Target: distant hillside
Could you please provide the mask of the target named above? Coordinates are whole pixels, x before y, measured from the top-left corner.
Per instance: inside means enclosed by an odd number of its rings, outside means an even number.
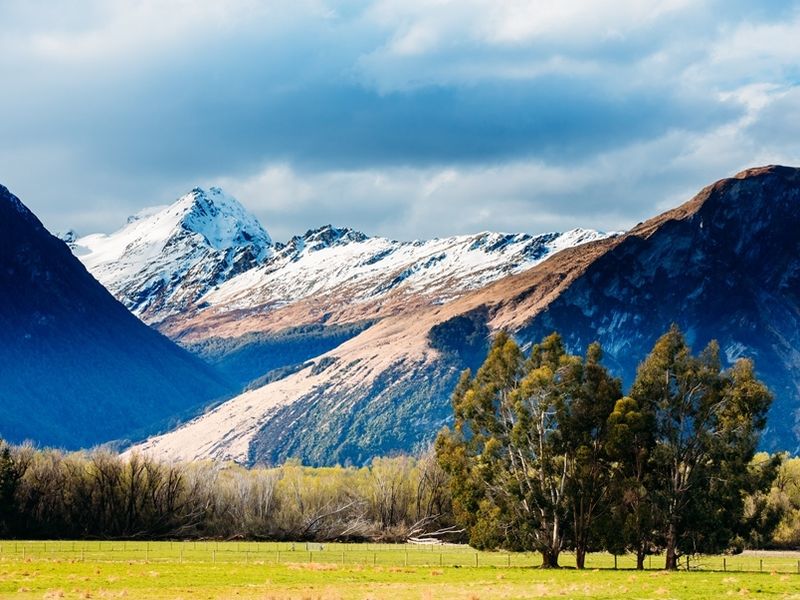
[[[232,386],[211,368],[138,320],[86,271],[64,242],[51,235],[28,209],[4,187],[0,185],[0,436],[15,442],[31,439],[41,444],[77,449],[166,427],[175,415],[186,414],[233,392]]]
[[[310,464],[363,463],[375,455],[408,449],[430,440],[450,416],[449,397],[459,370],[476,362],[492,333],[505,328],[526,345],[555,329],[563,333],[572,351],[581,351],[596,338],[606,347],[606,361],[628,381],[656,338],[674,321],[687,331],[687,337],[698,349],[712,337],[718,338],[726,360],[753,356],[760,374],[776,394],[764,443],[766,448],[798,450],[797,422],[800,402],[800,170],[786,167],[752,169],[706,188],[683,206],[643,223],[626,234],[564,249],[521,273],[501,279],[443,305],[423,307],[379,321],[351,339],[302,365],[300,369],[233,399],[171,433],[148,440],[140,448],[163,456],[232,458],[244,463],[275,463],[295,456]]]

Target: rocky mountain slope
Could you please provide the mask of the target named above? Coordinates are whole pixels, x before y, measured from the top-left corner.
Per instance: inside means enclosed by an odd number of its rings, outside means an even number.
[[[63,241],[51,235],[28,209],[4,187],[0,186],[0,435],[17,443],[29,438],[40,443],[71,448],[87,447],[121,437],[140,436],[167,425],[167,420],[232,393],[232,386],[204,363],[142,323],[89,274]]]
[[[485,233],[424,241],[402,242],[365,235],[350,229],[338,229],[327,226],[292,239],[286,246],[276,247],[275,254],[262,265],[236,276],[203,296],[198,311],[166,321],[164,330],[173,336],[190,339],[235,336],[252,332],[279,331],[287,326],[324,321],[330,325],[378,319],[425,306],[444,304],[509,274],[522,272],[562,249],[606,237],[602,232],[578,229],[564,233],[549,233],[544,235]]]
[[[402,242],[366,235],[352,229],[325,226],[294,237],[287,243],[273,243],[262,226],[234,199],[215,187],[208,192],[197,188],[168,207],[144,211],[116,233],[77,237],[70,231],[65,237],[74,253],[112,293],[142,319],[206,359],[241,386],[260,381],[275,369],[294,368],[346,341],[380,319],[447,303],[509,274],[522,272],[562,249],[606,237],[603,233],[583,229],[543,235],[484,233],[424,241]]]
[[[449,416],[449,393],[460,369],[478,363],[492,332],[506,328],[526,345],[555,329],[563,333],[572,351],[581,351],[596,338],[606,347],[608,363],[629,382],[638,363],[658,336],[676,321],[697,348],[717,337],[728,361],[741,356],[754,356],[760,374],[776,393],[764,446],[797,450],[800,397],[800,189],[800,170],[784,167],[752,169],[708,187],[685,205],[639,225],[628,233],[565,249],[539,264],[445,303],[383,318],[350,339],[279,378],[243,394],[166,435],[148,440],[137,448],[163,456],[228,458],[246,463],[279,461],[296,456],[311,464],[362,463],[377,454],[410,449],[431,439]]]
[[[196,188],[170,206],[146,210],[130,218],[123,228],[111,235],[97,234],[78,237],[72,230],[62,237],[95,277],[135,314],[148,323],[159,322],[171,315],[183,313],[214,286],[264,261],[272,252],[271,239],[260,223],[233,198],[214,187],[207,191]]]
[[[561,249],[605,237],[603,233],[583,229],[542,235],[485,233],[425,241],[401,242],[367,235],[349,228],[320,227],[293,238],[287,243],[273,243],[265,230],[239,202],[216,187],[207,192],[197,187],[168,207],[151,208],[129,219],[128,224],[115,233],[78,236],[70,230],[64,237],[76,255],[98,280],[135,314],[175,338],[195,340],[285,329],[287,322],[296,325],[318,322],[353,322],[405,311],[409,304],[416,306],[444,303],[506,275],[521,272]]]

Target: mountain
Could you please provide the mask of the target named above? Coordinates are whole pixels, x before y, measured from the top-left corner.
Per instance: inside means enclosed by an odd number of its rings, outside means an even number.
[[[148,323],[158,322],[170,315],[185,311],[214,286],[262,262],[271,253],[271,239],[257,220],[234,198],[213,187],[206,191],[197,187],[170,206],[146,210],[130,218],[124,227],[111,235],[97,234],[77,237],[72,230],[61,236],[97,279],[135,314]]]
[[[261,224],[234,199],[215,187],[207,192],[197,187],[172,205],[143,211],[115,233],[77,237],[71,230],[63,237],[88,270],[136,315],[176,339],[200,340],[212,337],[231,338],[245,333],[284,330],[288,324],[347,323],[377,318],[407,310],[410,305],[441,304],[506,275],[521,272],[563,248],[605,237],[603,233],[583,229],[543,235],[484,233],[425,241],[399,242],[329,225],[311,230],[284,243],[273,244]]]
[[[522,272],[562,249],[606,237],[604,233],[583,229],[539,235],[494,233],[490,232],[423,241],[400,242],[378,237],[368,237],[359,232],[327,226],[294,238],[286,246],[277,247],[275,254],[262,265],[236,276],[205,295],[200,308],[194,315],[181,315],[165,322],[165,331],[173,336],[189,339],[235,336],[250,332],[279,331],[288,324],[323,322],[330,325],[378,319],[427,306],[444,304],[509,274]]]
[[[162,456],[227,458],[244,463],[274,463],[296,456],[309,464],[364,463],[374,455],[409,449],[431,440],[450,416],[449,397],[460,368],[478,364],[491,334],[504,328],[526,346],[554,330],[561,331],[571,351],[580,352],[595,338],[605,346],[607,363],[629,384],[640,360],[672,322],[679,324],[697,349],[716,337],[728,362],[742,356],[754,357],[758,372],[776,394],[762,446],[797,451],[800,398],[800,209],[800,169],[772,166],[748,170],[709,186],[684,205],[641,224],[624,234],[561,250],[540,263],[440,305],[434,304],[380,319],[340,345],[223,404],[170,433],[147,440],[138,449]]]
[[[137,319],[88,273],[63,241],[51,235],[28,209],[6,188],[0,185],[0,435],[17,443],[29,438],[41,444],[78,448],[131,436],[140,436],[166,426],[175,415],[187,414],[213,400],[231,395],[232,386],[210,367]]]
[[[583,229],[543,235],[484,233],[424,241],[400,242],[327,225],[294,237],[287,243],[272,243],[263,227],[236,200],[214,187],[208,193],[198,187],[170,206],[145,211],[111,235],[96,234],[78,238],[68,232],[70,247],[97,279],[140,318],[205,359],[240,386],[256,385],[302,365],[307,361],[334,348],[384,317],[444,304],[509,274],[522,272],[564,248],[606,237],[603,233]]]

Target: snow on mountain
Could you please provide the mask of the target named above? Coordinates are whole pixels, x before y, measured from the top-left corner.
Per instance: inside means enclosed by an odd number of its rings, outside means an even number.
[[[213,285],[264,261],[272,252],[272,240],[258,221],[236,199],[213,187],[206,191],[197,187],[170,206],[146,209],[130,218],[123,228],[112,234],[92,234],[69,241],[71,249],[97,279],[133,312],[147,322],[157,322],[190,306]]]
[[[606,237],[602,232],[578,229],[561,234],[551,233],[535,236],[527,234],[508,234],[487,232],[425,241],[399,242],[379,237],[367,237],[358,232],[327,226],[294,238],[286,245],[278,249],[266,263],[232,278],[205,294],[202,301],[205,306],[231,310],[260,306],[279,307],[311,296],[344,295],[351,304],[379,299],[393,292],[426,296],[435,304],[441,304],[506,275],[520,272],[540,262],[552,253],[568,247]]]
[[[242,332],[242,310],[259,317],[312,298],[319,310],[310,315],[293,317],[293,325],[314,321],[326,312],[326,303],[332,307],[372,305],[370,315],[350,313],[345,320],[375,319],[402,310],[404,305],[442,304],[502,277],[528,269],[558,250],[605,237],[604,233],[584,229],[538,235],[487,232],[424,241],[402,242],[366,235],[353,229],[324,226],[275,245],[263,227],[240,203],[217,188],[205,191],[197,187],[170,206],[146,209],[128,219],[126,226],[114,233],[64,237],[74,253],[103,285],[144,321],[155,325],[173,337],[182,337],[190,329],[197,339],[210,335],[235,336]],[[205,331],[209,314],[217,325],[229,318],[236,321],[237,331]],[[258,320],[248,330],[259,331],[264,322]]]

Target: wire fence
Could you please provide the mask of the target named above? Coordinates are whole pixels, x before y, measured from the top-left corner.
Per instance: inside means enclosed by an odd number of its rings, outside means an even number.
[[[133,541],[2,541],[0,545],[0,560],[114,562],[264,564],[316,563],[347,566],[416,567],[541,567],[541,556],[535,553],[479,552],[467,546],[453,545],[367,544],[279,542],[179,541],[148,542]],[[682,557],[678,568],[689,571],[760,572],[800,575],[800,553],[763,552],[726,556],[695,555]],[[632,570],[636,568],[636,556],[589,553],[586,558],[586,569],[607,569]],[[664,556],[653,555],[646,558],[644,566],[646,570],[661,570],[664,564]],[[559,560],[562,567],[575,567],[575,554],[564,552]]]

